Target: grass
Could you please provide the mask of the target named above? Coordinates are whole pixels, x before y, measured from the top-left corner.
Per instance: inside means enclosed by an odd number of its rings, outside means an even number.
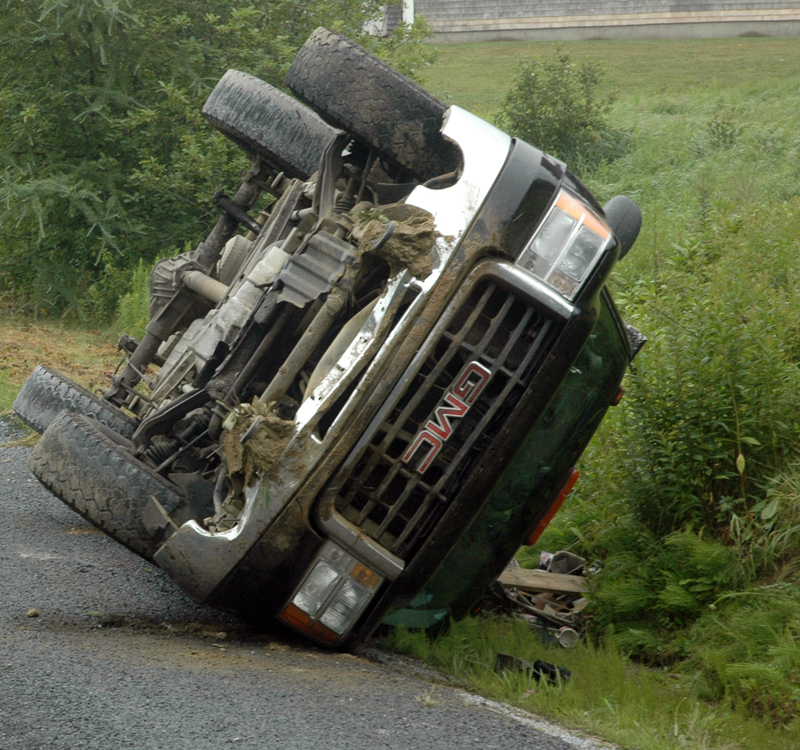
[[[38,365],[50,366],[93,391],[101,390],[107,386],[109,377],[114,371],[121,358],[112,342],[112,334],[95,329],[88,330],[79,324],[40,318],[21,318],[0,308],[0,415],[8,413],[16,395],[32,370]]]
[[[524,57],[553,54],[560,45],[566,48],[576,63],[589,59],[599,63],[606,71],[605,88],[619,93],[620,98],[660,95],[692,95],[708,92],[723,92],[731,88],[757,90],[784,81],[796,81],[800,76],[800,55],[796,39],[737,38],[733,39],[716,39],[619,41],[549,42],[498,42],[440,45],[438,61],[422,75],[427,89],[450,104],[456,104],[482,117],[491,119],[509,86],[518,60]]]
[[[800,727],[779,731],[767,724],[725,707],[719,702],[709,702],[698,699],[699,686],[693,677],[670,671],[646,669],[632,663],[612,647],[582,644],[572,650],[542,645],[525,622],[493,617],[478,617],[455,624],[448,634],[432,642],[425,634],[396,630],[386,637],[383,645],[398,652],[420,659],[457,678],[463,686],[493,700],[501,701],[627,747],[639,750],[664,750],[675,748],[694,748],[698,750],[795,750],[800,744]],[[493,669],[497,652],[510,653],[531,661],[541,659],[568,668],[573,674],[568,682],[557,687],[535,682],[522,673],[495,673]]]

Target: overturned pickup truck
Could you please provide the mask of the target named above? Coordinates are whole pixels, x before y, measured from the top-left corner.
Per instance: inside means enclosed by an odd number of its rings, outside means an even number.
[[[307,107],[246,73],[228,70],[203,107],[208,120],[252,155],[252,166],[233,196],[214,195],[222,217],[196,250],[158,263],[151,274],[150,322],[141,342],[123,336],[126,364],[100,398],[48,368],[35,369],[14,404],[19,417],[44,434],[30,456],[30,469],[56,496],[98,528],[162,569],[193,598],[256,620],[274,616],[321,644],[344,647],[370,634],[386,615],[431,611],[439,618],[466,614],[520,546],[549,518],[588,440],[619,393],[622,376],[643,339],[620,319],[604,283],[614,264],[633,244],[642,219],[633,201],[619,196],[602,208],[561,162],[460,109],[442,103],[342,35],[318,28],[289,69],[287,85]],[[249,213],[264,190],[274,198],[256,219]]]

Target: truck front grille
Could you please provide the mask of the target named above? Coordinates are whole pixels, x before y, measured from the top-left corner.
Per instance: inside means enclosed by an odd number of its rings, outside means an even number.
[[[362,457],[354,464],[348,476],[336,476],[333,485],[341,487],[336,500],[337,510],[370,537],[401,558],[409,558],[436,525],[447,506],[447,501],[458,493],[475,459],[487,450],[535,374],[558,327],[541,310],[488,278],[478,282],[463,304],[451,311],[448,325],[430,349],[424,363],[381,424],[377,426]],[[453,431],[424,473],[414,470],[419,461],[402,461],[410,443],[431,420],[463,369],[474,361],[491,373],[491,378],[464,416],[452,422]]]

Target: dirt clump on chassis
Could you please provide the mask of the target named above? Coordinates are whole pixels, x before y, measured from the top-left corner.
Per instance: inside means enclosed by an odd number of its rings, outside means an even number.
[[[602,208],[562,162],[433,97],[342,35],[318,28],[289,69],[287,85],[305,105],[245,73],[228,70],[203,106],[207,119],[251,154],[253,163],[233,197],[214,195],[222,215],[206,240],[191,252],[159,262],[151,273],[151,318],[141,342],[123,336],[127,364],[100,398],[48,368],[35,369],[14,403],[19,416],[44,435],[30,455],[30,467],[43,484],[91,523],[164,570],[192,597],[255,619],[275,616],[319,643],[348,646],[372,632],[386,615],[415,617],[424,625],[465,614],[552,508],[575,462],[619,390],[620,380],[643,339],[622,322],[604,285],[613,265],[634,243],[641,217],[631,200],[619,196]],[[248,212],[264,190],[275,198],[256,220]]]

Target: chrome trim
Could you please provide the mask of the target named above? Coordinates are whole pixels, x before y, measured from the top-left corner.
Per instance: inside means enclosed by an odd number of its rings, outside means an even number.
[[[362,530],[347,520],[335,511],[328,513],[318,505],[315,519],[321,528],[328,534],[329,538],[358,560],[383,577],[390,580],[396,580],[405,568],[405,562],[368,537],[363,534]]]
[[[405,203],[423,208],[434,215],[437,230],[454,246],[468,229],[505,164],[511,145],[511,138],[503,132],[461,108],[454,106],[446,113],[442,131],[444,135],[458,144],[463,154],[463,170],[461,179],[451,187],[437,191],[417,185]]]
[[[531,301],[538,302],[565,319],[569,319],[575,313],[575,306],[568,300],[548,285],[523,268],[504,261],[496,263],[492,269],[485,274],[494,278],[502,284],[509,286]]]
[[[388,314],[391,315],[400,304],[409,288],[415,284],[409,272],[404,271],[389,280],[386,289],[377,302],[358,333],[342,354],[336,363],[301,405],[295,417],[298,433],[307,425],[312,423],[316,424],[317,418],[332,402],[338,395],[342,381],[347,378],[349,382],[372,356],[373,345],[378,342],[381,325]]]
[[[286,500],[268,480],[261,479],[255,484],[245,489],[246,505],[241,519],[236,527],[225,532],[212,533],[194,521],[187,521],[154,555],[155,562],[193,598],[201,602],[206,600],[255,543],[263,532],[275,519],[285,506]]]

